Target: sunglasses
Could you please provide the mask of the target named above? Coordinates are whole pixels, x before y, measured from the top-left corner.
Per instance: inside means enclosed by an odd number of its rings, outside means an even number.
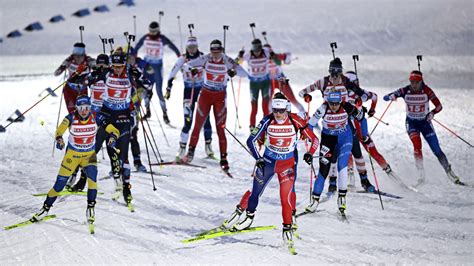
[[[341,104],[338,102],[329,102],[329,105],[333,106],[337,106]]]
[[[91,106],[87,104],[82,104],[84,105],[76,106],[77,111],[81,112],[85,111],[89,111],[91,108]]]
[[[282,109],[275,109],[274,107],[273,112],[274,113],[282,114],[285,113],[287,111],[286,108]]]

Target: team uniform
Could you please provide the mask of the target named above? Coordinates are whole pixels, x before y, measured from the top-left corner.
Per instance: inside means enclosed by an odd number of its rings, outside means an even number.
[[[217,60],[212,59],[211,53],[190,61],[184,65],[189,69],[192,67],[202,67],[204,79],[203,86],[200,93],[197,104],[196,117],[194,127],[190,139],[188,151],[186,158],[187,161],[191,161],[194,155],[194,151],[199,139],[199,133],[210,112],[212,106],[216,124],[216,130],[219,140],[219,148],[221,156],[221,166],[228,171],[227,152],[227,143],[224,128],[226,124],[227,113],[226,98],[226,90],[228,79],[228,71],[235,68],[239,76],[247,77],[247,73],[232,59],[224,54]]]
[[[187,52],[180,57],[176,62],[171,71],[168,78],[168,84],[171,85],[174,78],[180,70],[182,71],[183,81],[184,81],[183,102],[184,125],[181,131],[180,140],[180,151],[177,156],[176,160],[180,160],[184,155],[189,136],[189,132],[193,123],[194,111],[195,105],[202,89],[204,81],[204,71],[202,66],[196,66],[197,74],[193,76],[189,68],[185,68],[184,64],[192,60],[203,57],[203,53],[197,50],[193,55]],[[204,123],[204,137],[206,144],[206,153],[210,156],[214,155],[210,146],[212,139],[212,128],[209,117],[208,115]],[[171,90],[171,86],[167,87]]]
[[[63,88],[63,92],[64,98],[68,112],[70,113],[74,111],[76,99],[79,95],[87,94],[87,88],[81,84],[83,80],[78,79],[77,75],[83,73],[87,73],[91,71],[95,64],[95,60],[85,54],[85,45],[81,43],[75,43],[73,50],[73,54],[66,58],[59,67],[55,70],[54,75],[58,76],[65,71],[67,71],[67,81]],[[83,60],[81,61],[76,61],[76,56],[82,56]]]
[[[67,148],[55,183],[53,187],[48,193],[42,209],[31,218],[35,221],[41,220],[47,213],[57,198],[59,192],[63,190],[69,177],[78,166],[81,166],[87,174],[88,189],[87,194],[88,207],[87,216],[90,222],[94,220],[94,209],[97,192],[97,161],[95,149],[96,144],[95,140],[98,127],[95,114],[89,112],[88,117],[82,117],[76,112],[72,112],[65,117],[57,129],[55,134],[58,148],[62,150],[64,143],[61,137],[68,128],[69,130],[69,135]],[[110,124],[106,126],[106,131],[118,137],[119,131]],[[78,99],[78,103],[85,99],[89,100],[87,96],[82,96]]]
[[[132,199],[130,188],[130,167],[128,159],[128,151],[132,127],[135,121],[135,113],[134,106],[131,99],[135,84],[132,84],[132,79],[125,69],[120,76],[110,71],[106,76],[106,82],[105,80],[106,89],[103,95],[103,105],[99,114],[101,120],[105,123],[114,125],[120,132],[116,147],[120,151],[112,156],[112,172],[117,185],[117,191],[120,191],[120,185],[123,181],[123,195],[126,202],[130,203]],[[97,140],[97,144],[96,151],[98,152],[107,134],[101,134],[102,138]],[[112,63],[115,57],[119,55],[112,55]],[[122,181],[118,182],[121,175]]]
[[[337,163],[338,175],[338,190],[339,197],[338,202],[339,208],[345,209],[345,197],[347,190],[347,166],[352,147],[353,136],[350,121],[351,116],[359,120],[363,118],[363,112],[359,111],[356,107],[345,101],[339,101],[340,107],[335,111],[330,108],[328,102],[323,103],[317,110],[310,119],[309,124],[312,127],[316,126],[321,118],[322,120],[322,125],[320,150],[319,171],[317,179],[314,181],[312,201],[308,209],[312,211],[315,211],[319,202],[319,199],[324,187],[325,180],[328,175],[330,169],[331,163]],[[327,96],[336,95],[341,99],[341,92],[332,92]]]
[[[137,43],[135,47],[136,51],[137,51],[143,46],[145,50],[145,54],[144,61],[148,64],[145,68],[145,78],[149,80],[155,84],[156,90],[160,101],[160,105],[162,109],[165,121],[168,125],[169,122],[167,114],[167,109],[165,100],[163,96],[162,88],[163,78],[163,59],[164,47],[167,46],[179,57],[180,56],[180,52],[173,42],[170,41],[166,36],[159,33],[159,28],[156,22],[156,27],[152,28],[150,26],[150,31],[156,29],[158,33],[154,34],[149,33],[143,36]]]
[[[406,130],[413,145],[416,166],[423,178],[424,176],[422,146],[421,142],[420,133],[421,133],[427,142],[448,176],[456,183],[460,183],[459,178],[453,172],[446,156],[440,147],[438,139],[431,121],[434,115],[438,113],[443,109],[440,101],[432,89],[423,82],[421,72],[413,71],[410,76],[410,81],[416,81],[421,82],[420,89],[416,91],[409,85],[401,88],[384,96],[384,100],[394,100],[399,97],[403,98],[406,104]],[[435,107],[431,112],[429,103],[431,101]]]

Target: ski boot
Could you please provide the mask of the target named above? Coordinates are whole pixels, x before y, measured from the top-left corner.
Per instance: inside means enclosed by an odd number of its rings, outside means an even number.
[[[123,186],[122,179],[121,181],[120,174],[113,174],[113,176],[115,184],[115,192],[113,193],[112,198],[113,200],[117,200],[120,196],[121,193],[122,195]]]
[[[228,172],[230,168],[229,165],[227,158],[227,153],[223,153],[222,155],[221,153],[221,158],[220,163],[221,169],[225,171],[226,172]]]
[[[124,183],[123,188],[123,196],[126,204],[128,208],[131,212],[134,212],[134,208],[132,204],[133,196],[132,198],[131,189],[131,184],[129,183]]]
[[[135,162],[134,160],[134,165],[135,167],[137,172],[139,172],[146,173],[147,171],[146,167],[142,164],[141,160],[136,160]]]
[[[297,254],[294,247],[293,233],[293,229],[291,224],[283,224],[282,233],[282,237],[284,242],[291,254],[295,255]]]
[[[365,192],[374,193],[376,191],[375,187],[371,184],[367,177],[363,178],[361,178],[361,184]]]
[[[46,205],[46,203],[44,203],[42,208],[35,214],[33,216],[30,220],[32,222],[37,222],[42,220],[48,213],[51,207],[51,206]]]
[[[336,179],[338,178],[335,176],[330,176],[329,178],[330,180],[328,188],[328,193],[335,193],[337,190]]]
[[[255,126],[249,126],[250,134],[252,134],[255,128]]]
[[[214,158],[214,153],[212,149],[211,141],[213,140],[210,139],[205,141],[205,151],[208,157],[210,158]]]
[[[383,171],[385,171],[387,175],[390,175],[392,172],[392,170],[389,164],[387,164],[387,165],[384,169],[383,167]]]
[[[194,157],[195,147],[190,146],[188,149],[188,152],[185,157],[183,157],[182,161],[186,163],[190,163],[193,159]]]
[[[91,234],[94,234],[95,230],[94,228],[95,216],[95,211],[94,206],[95,208],[96,201],[88,201],[88,203],[86,211],[86,215],[87,221],[89,225],[89,229]]]
[[[250,227],[253,222],[253,221],[255,214],[256,213],[252,212],[246,211],[246,216],[244,220],[235,224],[232,228],[234,231],[238,231],[242,230],[247,229]]]
[[[170,123],[169,116],[168,118],[167,112],[163,112],[163,119],[165,124],[169,125]]]
[[[151,118],[151,114],[150,107],[146,107],[146,111],[145,115],[142,119],[142,120],[145,119]]]
[[[346,195],[347,191],[339,190],[337,204],[338,202],[338,208],[343,218],[347,217],[346,216],[345,214],[346,206]]]
[[[314,213],[317,209],[319,204],[320,196],[315,195],[313,194],[311,198],[310,203],[305,209],[305,212],[312,213]]]
[[[78,171],[78,168],[76,168],[76,169],[73,173],[69,178],[67,183],[66,184],[65,189],[68,191],[72,191],[72,188],[76,180],[76,176]]]
[[[76,192],[81,191],[83,191],[85,187],[87,179],[87,176],[83,168],[81,171],[81,175],[79,181],[71,187],[70,191]]]
[[[181,162],[184,157],[186,154],[186,143],[180,142],[180,147],[177,154],[176,155],[175,161],[177,162]]]
[[[222,225],[225,229],[229,229],[233,227],[233,226],[239,219],[244,210],[239,206],[241,205],[237,205],[235,210],[228,219],[224,220],[224,221],[222,224]]]
[[[451,167],[451,165],[449,165],[447,170],[446,173],[449,179],[456,184],[461,185],[465,185],[464,183],[460,181],[460,179],[454,172]]]

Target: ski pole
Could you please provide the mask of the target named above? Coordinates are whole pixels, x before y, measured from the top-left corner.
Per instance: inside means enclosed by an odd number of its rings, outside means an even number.
[[[133,22],[134,36],[136,36],[136,15],[133,15]],[[134,42],[135,44],[135,39]]]
[[[422,55],[417,55],[418,67],[418,69],[421,73],[421,66],[420,62],[422,61]]]
[[[108,41],[108,42],[110,46],[110,51],[111,49],[110,53],[112,53],[114,49],[113,45],[114,43],[114,39],[113,38],[109,38]]]
[[[106,53],[105,50],[105,46],[107,43],[107,38],[102,38],[99,34],[99,37],[101,40],[103,48],[103,53],[105,54]]]
[[[155,185],[153,173],[151,161],[149,152],[147,139],[146,136],[146,130],[144,126],[142,117],[141,108],[139,108],[139,113],[138,117],[140,120],[142,125],[143,133],[145,141],[145,147],[146,149],[148,162],[151,176],[152,181],[153,189],[155,192],[157,190]]]
[[[163,161],[158,158],[159,156],[159,152],[157,156],[157,152],[151,143],[151,140],[148,133],[145,128],[144,133],[145,133],[144,138],[148,139],[148,140],[150,144],[150,146],[156,159],[158,163],[162,162]],[[142,120],[143,116],[141,112],[140,113],[140,119]],[[143,121],[140,121],[142,123],[142,127],[144,126]]]
[[[189,109],[190,114],[189,115],[186,119],[189,123],[190,122],[192,117],[193,117],[194,105],[194,99],[195,85],[195,81],[193,78],[192,85],[192,90],[191,92],[189,105],[190,111]]]
[[[337,44],[336,42],[332,42],[331,44],[330,42],[330,46],[332,51],[333,59],[335,59],[335,53],[334,49],[337,49]]]
[[[254,31],[255,26],[256,27],[255,23],[250,23],[250,25],[252,33],[253,39],[256,39]]]
[[[241,82],[241,78],[239,75],[239,79],[237,93],[237,104],[236,104],[238,108],[240,101],[240,96]],[[236,120],[234,124],[234,134],[236,134],[238,124],[238,120]]]
[[[231,133],[229,129],[226,129],[228,128],[224,126],[224,129],[238,142],[241,146],[243,148],[253,157],[253,156],[250,151],[249,151],[247,147],[245,147],[235,135]]]
[[[382,114],[380,118],[373,129],[369,135],[369,137],[372,135],[375,130],[385,114],[393,102],[394,101],[390,101],[390,102]]]
[[[224,31],[223,38],[223,45],[224,43],[223,51],[225,54],[226,42],[226,32],[229,28],[229,26],[227,25],[223,25],[223,33]]]
[[[236,114],[236,119],[240,130],[242,128],[240,123],[238,113],[238,109],[236,99],[234,87],[233,83],[233,79],[231,77],[230,79],[231,85],[234,101],[235,108]]]
[[[159,27],[161,27],[161,19],[163,15],[164,17],[164,11],[159,11]]]
[[[190,23],[192,24],[188,24],[188,27],[191,38],[193,36],[192,29],[194,29],[194,24]]]
[[[370,162],[375,181],[378,194],[381,205],[382,210],[384,210],[383,202],[382,200],[380,191],[378,183],[378,178],[377,180],[375,169],[374,169],[372,157],[369,151],[370,150],[367,150],[368,152]],[[359,56],[357,55],[353,55],[355,73],[358,80],[357,64],[355,62],[359,60]],[[372,131],[372,132],[369,136],[372,134],[378,124],[378,123],[382,121],[381,119],[384,115],[391,103],[390,103],[388,107],[385,110],[380,119],[376,119],[378,120],[377,124]]]
[[[150,102],[154,112],[156,116],[160,127],[166,142],[169,147],[170,145],[168,141],[167,137],[162,125],[161,120],[160,120],[157,112],[155,108],[153,103],[152,102],[150,98]]]
[[[264,31],[263,30],[262,35],[266,43],[266,44],[270,44],[269,43],[267,39],[267,33],[268,32]]]
[[[82,32],[84,31],[84,26],[79,26],[80,34],[80,38],[82,44],[83,42],[83,36]]]
[[[157,144],[153,133],[151,129],[151,127],[147,119],[144,119],[148,127],[150,133],[149,134],[150,135],[151,135],[153,142],[156,148],[156,150],[158,154],[159,159],[159,161],[157,157],[157,161],[161,162],[165,161],[162,158],[162,157]],[[142,115],[142,109],[140,108],[139,107],[140,111],[140,117],[144,117],[144,110],[143,113]],[[150,140],[150,145],[154,152],[153,146]],[[146,134],[148,135],[148,133]],[[156,154],[155,155],[156,157]]]
[[[185,51],[183,49],[183,42],[182,37],[181,24],[180,17],[178,14],[177,18],[178,22],[179,35],[180,39],[180,47],[181,51]]]
[[[379,121],[384,124],[384,125],[389,126],[389,123],[385,122],[379,118],[375,116],[373,116],[371,117]]]
[[[45,96],[30,107],[20,115],[9,123],[4,127],[1,127],[3,131],[7,128],[13,123],[15,122],[22,117],[28,112],[32,109],[38,104],[52,94],[50,93],[49,93],[45,95]],[[55,91],[64,85],[67,81],[66,79],[64,82],[63,82],[59,85],[53,90],[51,91],[53,92]],[[70,78],[76,75],[76,73],[74,73]]]
[[[376,176],[376,171],[375,173],[372,157],[370,153],[371,152],[368,152],[369,156],[369,159],[373,173],[375,182],[376,184],[378,194],[381,205],[382,210],[384,210],[383,202],[381,196],[379,187],[378,182],[378,180]]]
[[[57,117],[56,128],[58,128],[60,116],[62,104],[63,97],[64,95],[64,89],[61,94],[59,108]],[[52,153],[52,157],[54,157],[55,148],[56,142],[56,140],[54,140],[53,144]],[[66,76],[66,73],[65,74]]]
[[[474,146],[465,140],[453,131],[435,119],[431,119],[436,122],[441,126],[451,133],[458,138],[467,144],[472,148],[474,147]]]

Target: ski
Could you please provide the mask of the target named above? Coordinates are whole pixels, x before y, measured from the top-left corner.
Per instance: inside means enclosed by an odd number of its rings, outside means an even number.
[[[204,169],[208,167],[204,166],[189,163],[185,162],[167,161],[169,162],[153,163],[150,165],[154,166],[158,166],[171,165],[186,166],[198,168]]]
[[[288,241],[286,241],[286,243],[288,250],[290,253],[291,254],[293,255],[297,255],[297,253],[294,246],[294,241],[292,240]]]
[[[228,171],[230,170],[226,170],[222,169],[223,171],[228,177],[233,178],[234,178],[233,175]]]
[[[318,213],[316,212],[320,212],[323,210],[310,211],[305,209],[304,211],[296,214],[295,216],[296,218],[309,214]]]
[[[211,234],[226,230],[226,226],[225,228],[222,224],[221,226],[213,228],[209,230],[204,231],[195,235],[197,238],[197,236],[201,236],[209,234]]]
[[[340,209],[339,211],[339,215],[338,216],[342,222],[346,222],[349,223],[349,221],[345,213],[345,210],[341,209],[343,210]]]
[[[58,196],[73,195],[87,195],[87,191],[69,191],[65,190],[58,193]],[[37,194],[31,194],[34,196],[47,196],[48,193],[39,193]],[[97,192],[98,195],[102,195],[105,193],[101,192]]]
[[[380,191],[380,195],[383,196],[396,199],[402,199],[403,197],[389,193]],[[378,195],[378,191],[370,192],[365,191],[361,190],[363,191],[355,191],[358,193],[373,194]]]
[[[217,161],[221,160],[220,159],[216,157],[216,156],[212,154],[213,155],[207,155],[209,156],[205,157],[205,159],[209,159],[210,160],[211,159]]]
[[[16,228],[21,227],[42,221],[51,219],[56,218],[56,215],[46,215],[42,220],[38,221],[33,221],[31,217],[30,219],[19,223],[4,227],[4,230],[8,230]]]
[[[418,190],[414,187],[408,185],[403,182],[400,177],[398,177],[393,171],[387,174],[393,181],[394,181],[404,188],[410,190],[414,192],[418,192]],[[418,180],[420,181],[420,179]],[[422,183],[418,183],[420,184]],[[424,181],[424,178],[423,179]]]
[[[202,235],[182,240],[180,241],[183,243],[189,243],[198,241],[203,240],[211,239],[220,237],[238,234],[240,234],[259,231],[270,230],[275,229],[276,227],[272,225],[270,226],[263,226],[251,227],[247,229],[237,231],[229,230],[220,231],[212,233]]]
[[[89,228],[90,234],[95,234],[95,228],[93,223],[89,222]]]

